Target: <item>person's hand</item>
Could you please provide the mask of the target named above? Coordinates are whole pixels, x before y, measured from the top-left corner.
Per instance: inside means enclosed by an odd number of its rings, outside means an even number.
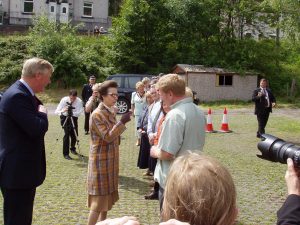
[[[65,106],[62,110],[62,112],[67,112],[68,110],[68,106]]]
[[[257,96],[260,97],[264,94],[262,92],[258,92]]]
[[[272,104],[272,107],[275,107],[276,105],[276,103],[274,101]]]
[[[47,108],[43,105],[39,105],[38,107],[38,111],[43,113],[48,114]]]
[[[153,133],[150,133],[148,136],[150,145],[153,145],[154,143],[154,137]]]
[[[157,150],[158,151],[156,146],[152,146],[150,150],[150,156],[153,158],[158,158],[157,154]]]
[[[140,225],[140,223],[138,222],[136,217],[130,216],[124,216],[124,217],[112,219],[107,219],[103,221],[97,223],[96,225]]]
[[[169,221],[159,223],[159,225],[189,225],[189,223],[179,221],[175,219],[172,219],[168,220]]]
[[[134,113],[132,109],[130,109],[129,112],[131,112],[132,117],[135,117]]]
[[[300,195],[300,180],[299,178],[300,172],[299,168],[295,168],[294,165],[293,160],[289,158],[287,160],[287,170],[285,176],[286,183],[287,185],[288,193],[289,195],[292,194]]]
[[[120,120],[124,125],[131,120],[130,117],[132,113],[132,111],[131,113],[130,111],[122,115],[121,119]]]

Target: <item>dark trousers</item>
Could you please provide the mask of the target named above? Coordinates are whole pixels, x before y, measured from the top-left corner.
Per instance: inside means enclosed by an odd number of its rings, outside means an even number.
[[[157,161],[157,159],[150,156],[149,159],[148,166],[149,164],[149,172],[150,170],[153,174],[154,172],[156,167]],[[151,147],[150,148],[151,150]]]
[[[270,112],[268,111],[262,111],[264,112],[260,112],[257,114],[258,128],[257,135],[260,135],[265,133],[265,128],[268,121],[269,116]]]
[[[89,132],[89,123],[90,113],[86,113],[85,111],[85,117],[84,130],[87,132]]]
[[[3,207],[4,221],[4,225],[31,225],[32,221],[33,206],[35,194],[36,192],[36,188],[30,189],[10,189],[1,187],[1,190],[3,198]]]
[[[69,155],[69,150],[74,151],[76,150],[75,146],[76,142],[76,135],[77,134],[78,136],[78,119],[77,117],[71,117],[61,116],[61,125],[62,125],[64,130],[63,145],[63,154],[64,156]],[[71,118],[73,119],[74,125],[74,127],[72,123]],[[70,138],[71,140],[71,148],[70,145]],[[74,129],[75,126],[75,128],[76,133],[75,134]]]
[[[164,190],[159,184],[159,196],[158,194],[159,197],[160,211],[162,211],[163,204],[164,198]]]

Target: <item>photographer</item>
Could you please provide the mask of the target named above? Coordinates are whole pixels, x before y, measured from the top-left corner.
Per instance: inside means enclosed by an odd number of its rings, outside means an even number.
[[[287,170],[285,175],[285,179],[287,184],[288,194],[288,196],[283,205],[278,211],[277,214],[278,219],[277,224],[280,225],[296,225],[300,224],[300,180],[299,176],[300,172],[299,168],[295,167],[292,159],[287,159],[287,165],[288,163]]]
[[[75,145],[77,140],[78,132],[78,118],[81,113],[82,113],[83,109],[82,103],[81,99],[77,97],[77,91],[75,90],[70,90],[69,92],[69,96],[63,97],[60,102],[55,111],[55,114],[60,115],[61,124],[63,127],[65,135],[64,134],[63,143],[63,152],[64,158],[69,160],[73,159],[69,156],[69,148],[74,155],[78,154],[76,151]],[[69,147],[70,145],[70,138],[71,140],[71,148]]]

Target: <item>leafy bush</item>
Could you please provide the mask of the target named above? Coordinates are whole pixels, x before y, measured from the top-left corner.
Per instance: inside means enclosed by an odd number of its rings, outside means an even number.
[[[21,73],[22,65],[25,59],[30,57],[30,53],[29,55],[27,47],[29,45],[29,41],[28,37],[16,36],[8,36],[10,37],[0,39],[0,50],[1,48],[0,55],[0,84],[10,84],[12,83],[19,78]]]

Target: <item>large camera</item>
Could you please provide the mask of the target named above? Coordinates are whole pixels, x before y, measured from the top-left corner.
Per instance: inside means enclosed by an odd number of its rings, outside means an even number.
[[[66,103],[68,107],[67,110],[67,116],[73,116],[73,109],[74,109],[76,108],[71,105],[73,104],[68,102]]]
[[[286,164],[287,163],[287,159],[290,158],[293,160],[295,166],[300,167],[300,147],[294,144],[285,141],[281,139],[271,135],[267,134],[262,134],[262,141],[258,143],[257,148],[261,151],[262,155],[256,155],[260,158],[275,162],[278,162]]]

